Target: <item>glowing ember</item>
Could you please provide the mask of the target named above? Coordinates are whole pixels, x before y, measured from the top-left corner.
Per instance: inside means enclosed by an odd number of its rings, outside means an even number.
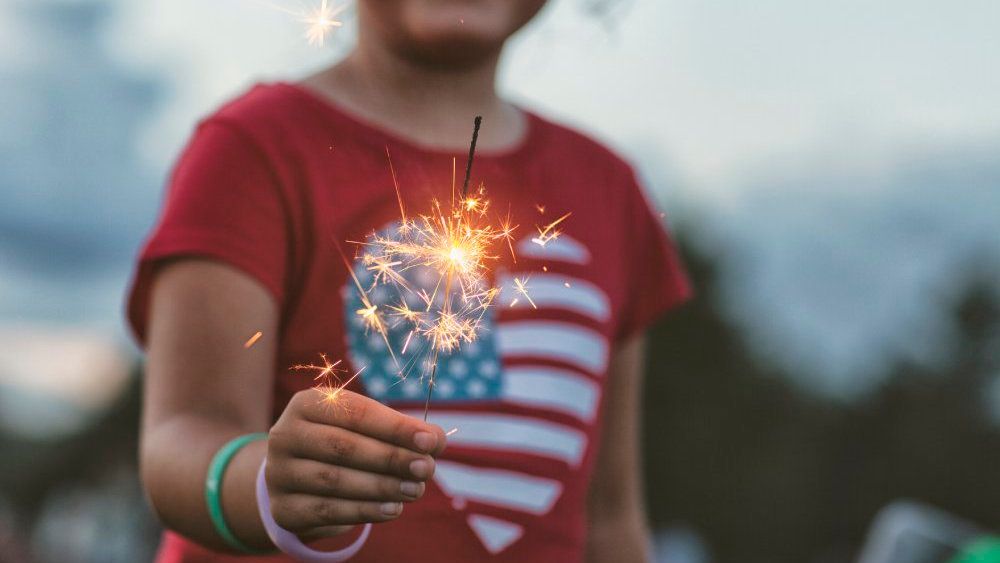
[[[364,366],[345,381],[340,382],[340,374],[348,373],[346,369],[340,368],[341,360],[331,363],[325,354],[319,354],[323,365],[305,364],[292,366],[292,370],[302,370],[317,371],[313,381],[322,380],[312,388],[321,394],[321,402],[330,405],[336,404],[343,390],[364,371]]]
[[[310,45],[323,46],[326,36],[333,28],[342,26],[342,22],[335,19],[335,17],[346,8],[346,5],[334,8],[328,2],[328,0],[321,0],[321,4],[311,12],[304,17],[302,21],[307,24],[306,37]]]
[[[258,341],[262,335],[262,331],[258,331],[248,339],[244,344],[244,349],[248,349],[254,345]]]
[[[305,36],[310,45],[323,46],[327,35],[334,29],[342,26],[343,22],[335,18],[349,6],[345,2],[337,6],[332,6],[329,0],[321,0],[318,6],[310,9],[305,8],[298,10],[293,10],[264,1],[258,0],[258,3],[293,16],[306,25]],[[332,145],[328,149],[333,150]]]
[[[543,227],[536,227],[538,232],[538,236],[531,239],[531,242],[543,247],[549,242],[556,239],[561,235],[562,231],[554,228],[570,216],[571,212],[560,217],[551,223]]]
[[[323,362],[322,367],[314,364],[303,364],[295,365],[290,368],[293,370],[313,370],[318,372],[314,379],[316,380],[330,376],[336,373],[346,371],[343,369],[338,367],[341,362],[341,360],[331,363],[328,360],[326,354],[320,354],[320,357]]]
[[[515,287],[515,291],[519,294],[523,296],[531,304],[533,308],[537,309],[537,306],[531,298],[528,292],[527,283],[527,278],[522,279],[518,278],[514,278],[513,281]]]

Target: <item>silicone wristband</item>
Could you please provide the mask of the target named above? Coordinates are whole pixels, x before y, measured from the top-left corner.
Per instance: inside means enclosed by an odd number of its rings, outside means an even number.
[[[301,542],[297,536],[279,526],[273,518],[270,508],[270,501],[265,478],[266,457],[262,462],[258,472],[256,484],[257,504],[261,519],[268,534],[273,543],[283,552],[304,563],[334,563],[343,562],[354,556],[365,544],[371,531],[372,523],[366,523],[360,535],[351,545],[336,551],[325,552],[314,550]]]
[[[209,515],[216,531],[226,544],[238,551],[248,554],[261,554],[266,552],[256,550],[246,545],[235,536],[226,522],[223,511],[221,499],[221,490],[223,477],[226,469],[235,454],[243,447],[251,442],[267,438],[267,433],[253,433],[239,436],[231,440],[221,447],[211,460],[205,483],[205,497]]]

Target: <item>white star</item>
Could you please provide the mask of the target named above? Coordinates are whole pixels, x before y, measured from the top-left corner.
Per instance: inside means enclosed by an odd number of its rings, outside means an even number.
[[[463,359],[456,358],[449,361],[448,370],[451,376],[458,378],[464,378],[468,372],[468,365]]]
[[[375,333],[377,332],[372,332],[368,337],[368,347],[375,350],[380,350],[385,348],[385,343],[382,338],[381,334]]]
[[[420,384],[416,380],[412,379],[407,379],[403,384],[403,390],[404,394],[408,397],[414,397],[420,395]]]
[[[445,379],[435,384],[435,391],[443,398],[448,398],[454,395],[455,389],[454,384],[449,380]]]
[[[479,363],[479,374],[487,378],[495,378],[499,371],[499,367],[495,361],[490,360],[486,360]]]
[[[466,386],[466,390],[469,395],[475,397],[483,397],[486,393],[486,386],[481,380],[477,379],[472,379]]]
[[[374,378],[370,381],[366,381],[366,385],[370,393],[376,397],[384,395],[388,389],[388,386],[384,378]]]

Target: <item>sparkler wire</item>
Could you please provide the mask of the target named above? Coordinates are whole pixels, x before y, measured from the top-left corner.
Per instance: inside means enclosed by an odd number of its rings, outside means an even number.
[[[482,116],[476,116],[474,119],[474,127],[468,156],[466,169],[462,191],[462,200],[466,199],[471,172],[478,136],[482,121]],[[435,348],[434,356],[430,376],[428,380],[428,385],[423,416],[423,419],[426,423],[428,415],[430,402],[432,397],[434,382],[438,365],[438,357],[439,349]],[[449,300],[448,295],[448,291],[446,288],[446,308]],[[451,274],[446,285],[450,286],[451,282]]]
[[[471,141],[462,191],[462,198],[465,199],[467,197],[468,187],[478,136],[482,120],[482,116],[476,116],[474,120],[474,127],[472,139]]]

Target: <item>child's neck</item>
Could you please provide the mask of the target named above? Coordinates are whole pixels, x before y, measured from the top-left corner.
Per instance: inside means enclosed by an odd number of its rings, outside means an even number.
[[[499,52],[477,64],[457,69],[432,68],[400,57],[376,43],[362,40],[357,48],[342,62],[304,80],[303,84],[328,98],[342,108],[382,127],[420,144],[445,149],[462,149],[468,145],[474,115],[483,115],[484,127],[477,145],[485,152],[500,150],[517,144],[527,132],[525,115],[497,95],[494,85]]]

